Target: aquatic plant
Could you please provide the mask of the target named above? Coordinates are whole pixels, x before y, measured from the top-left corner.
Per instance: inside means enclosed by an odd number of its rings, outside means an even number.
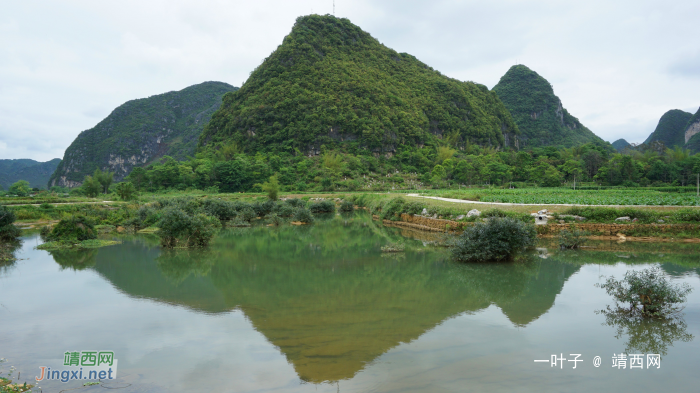
[[[342,212],[352,212],[354,209],[354,205],[352,201],[347,199],[346,199],[342,201],[342,202],[339,209]]]
[[[452,257],[456,260],[462,262],[495,261],[511,260],[519,252],[533,246],[536,239],[536,232],[533,224],[526,223],[512,218],[500,218],[494,217],[483,223],[477,223],[472,226],[466,227],[464,231],[455,242],[452,252]]]
[[[616,302],[617,310],[613,310],[608,306],[608,312],[616,311],[623,312],[632,317],[639,316],[647,318],[663,318],[682,311],[682,304],[686,302],[687,296],[693,289],[686,283],[674,285],[664,274],[663,270],[658,266],[642,270],[628,271],[621,280],[617,280],[612,276],[607,278],[604,284],[598,283],[594,286],[604,289],[609,295],[613,296]],[[620,303],[629,304],[629,308],[621,307]]]
[[[381,251],[385,253],[403,252],[405,250],[405,246],[403,242],[397,242],[393,243],[390,243],[386,245],[381,247]]]

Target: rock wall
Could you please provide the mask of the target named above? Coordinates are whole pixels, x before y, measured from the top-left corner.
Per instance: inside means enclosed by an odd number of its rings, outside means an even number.
[[[598,236],[615,236],[619,234],[629,235],[630,234],[649,234],[668,233],[695,232],[700,233],[700,224],[609,224],[587,223],[578,223],[574,224],[577,229],[588,231],[593,235]],[[434,232],[461,231],[467,226],[474,224],[470,222],[456,222],[456,221],[405,214],[401,214],[400,219],[396,221],[386,220],[382,220],[385,224],[394,226]],[[569,229],[572,224],[557,224],[551,223],[546,225],[538,225],[537,230],[539,235],[557,235],[562,230]],[[374,215],[373,219],[380,219],[379,216]]]

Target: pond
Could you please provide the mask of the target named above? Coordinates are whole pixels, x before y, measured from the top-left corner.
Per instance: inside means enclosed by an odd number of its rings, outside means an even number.
[[[50,252],[33,249],[41,242],[37,234],[26,234],[17,262],[0,267],[0,355],[22,372],[22,380],[39,374],[41,365],[63,368],[63,354],[68,351],[111,350],[118,361],[118,377],[103,384],[123,392],[334,392],[575,391],[611,390],[638,391],[695,391],[700,382],[697,364],[700,342],[700,246],[688,244],[592,243],[593,249],[564,253],[544,241],[535,253],[519,263],[463,265],[450,262],[448,250],[430,245],[437,235],[383,226],[361,212],[350,216],[336,215],[317,220],[314,225],[225,229],[206,251],[163,251],[152,236],[124,236],[122,244],[95,250]],[[599,311],[613,300],[594,284],[602,281],[601,275],[621,277],[628,269],[640,269],[658,264],[676,283],[687,282],[694,288],[681,320],[675,323],[627,324],[607,320]],[[661,354],[660,368],[634,368],[612,368],[613,354]],[[83,381],[40,381],[44,393],[82,387]],[[406,246],[403,253],[381,253],[381,246],[400,241]],[[82,388],[81,392],[104,391],[100,385]],[[551,367],[551,355],[566,359]],[[601,367],[594,367],[594,356],[601,356]]]

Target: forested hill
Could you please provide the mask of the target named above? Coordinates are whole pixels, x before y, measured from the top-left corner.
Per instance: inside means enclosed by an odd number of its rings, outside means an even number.
[[[0,159],[0,186],[6,190],[14,183],[20,180],[25,180],[29,182],[31,187],[40,188],[46,188],[47,183],[49,178],[55,170],[61,160],[57,158],[46,162],[40,162],[29,159]]]
[[[684,135],[686,142],[686,148],[690,150],[694,154],[700,152],[700,108],[688,121],[684,129]]]
[[[498,95],[512,115],[521,132],[521,147],[553,146],[562,146],[569,147],[592,142],[599,144],[609,145],[584,126],[562,106],[561,100],[554,93],[551,84],[541,76],[524,65],[515,65],[510,68],[492,89]]]
[[[632,146],[624,139],[619,139],[617,140],[611,144],[619,153],[627,147]]]
[[[448,78],[407,53],[399,53],[383,45],[369,34],[347,20],[328,15],[313,15],[298,18],[291,32],[282,43],[251,75],[239,91],[224,97],[224,102],[202,134],[200,144],[206,148],[233,144],[249,153],[262,151],[293,152],[297,149],[304,154],[318,154],[322,145],[354,151],[368,150],[377,153],[392,153],[400,146],[419,146],[442,138],[457,146],[468,143],[497,147],[512,146],[518,131],[513,119],[497,96],[482,85]]]
[[[663,142],[665,146],[670,148],[677,147],[682,147],[686,144],[685,135],[685,128],[693,114],[677,109],[673,109],[666,112],[660,119],[656,129],[652,132],[644,143],[648,145],[653,142],[658,141]]]
[[[135,167],[144,166],[165,155],[171,156],[177,159],[184,159],[189,155],[193,155],[200,135],[203,128],[220,105],[224,94],[238,89],[223,82],[204,82],[181,90],[129,101],[115,109],[112,113],[93,128],[80,133],[66,151],[63,160],[51,177],[50,186],[55,185],[73,187],[80,184],[86,175],[94,173],[94,169],[109,170],[115,173],[115,180],[121,180]]]

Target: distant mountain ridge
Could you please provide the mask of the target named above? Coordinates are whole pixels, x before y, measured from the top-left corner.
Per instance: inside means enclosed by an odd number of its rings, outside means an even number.
[[[281,45],[255,69],[240,90],[225,97],[222,107],[214,115],[200,137],[200,147],[209,148],[223,144],[235,143],[247,153],[262,151],[281,151],[293,153],[297,150],[306,155],[319,155],[322,147],[372,151],[376,154],[393,154],[399,147],[420,147],[427,143],[448,137],[457,144],[474,143],[485,146],[506,147],[515,145],[518,129],[510,114],[496,95],[480,84],[460,81],[446,77],[409,54],[397,52],[383,45],[369,34],[347,20],[328,15],[311,15],[298,18],[289,35],[284,38]]]
[[[0,185],[6,190],[14,183],[20,180],[27,180],[33,188],[46,188],[49,179],[59,164],[61,160],[57,158],[46,162],[41,162],[29,159],[0,159]]]
[[[563,107],[560,99],[555,95],[551,84],[537,73],[524,65],[513,65],[492,89],[498,96],[512,115],[521,133],[520,137],[521,147],[553,146],[563,146],[568,147],[593,142],[606,145],[608,144],[583,125]]]
[[[180,160],[194,154],[198,138],[204,126],[208,123],[211,116],[220,106],[223,95],[238,88],[222,82],[205,82],[180,90],[129,101],[118,107],[108,116],[94,127],[80,133],[67,149],[63,159],[49,180],[50,186],[55,185],[73,187],[80,185],[86,175],[91,174],[97,169],[113,171],[116,182],[122,179],[135,167],[145,166],[166,154]]]
[[[632,145],[629,143],[624,139],[619,139],[614,142],[611,145],[619,152]]]

